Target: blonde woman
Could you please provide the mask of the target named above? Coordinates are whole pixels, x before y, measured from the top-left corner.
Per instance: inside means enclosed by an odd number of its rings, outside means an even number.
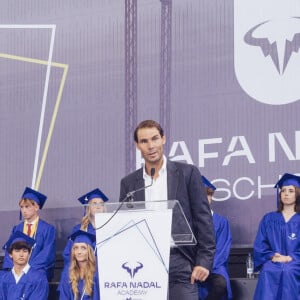
[[[95,222],[95,214],[104,212],[105,208],[104,203],[109,200],[107,196],[98,188],[97,188],[80,197],[78,200],[85,208],[85,214],[81,221],[81,223],[74,226],[72,230],[71,234],[75,232],[79,229],[90,233],[96,235],[95,227],[96,229]],[[66,265],[69,263],[71,250],[73,242],[69,240],[63,252],[64,264]]]
[[[93,249],[96,237],[92,234],[82,230],[78,230],[71,235],[70,238],[73,242],[69,266],[64,268],[59,286],[59,300],[100,300],[98,275],[96,265],[96,260]]]

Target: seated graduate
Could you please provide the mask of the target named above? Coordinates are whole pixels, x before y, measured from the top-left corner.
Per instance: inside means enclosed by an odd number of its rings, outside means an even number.
[[[78,200],[82,205],[85,205],[84,209],[85,214],[82,219],[80,224],[75,225],[72,230],[71,234],[75,232],[79,229],[90,233],[96,235],[95,214],[104,212],[105,206],[104,208],[104,203],[110,199],[99,189],[97,188],[80,197]],[[69,239],[63,252],[64,264],[66,265],[69,263],[71,250],[73,241]]]
[[[215,233],[216,249],[213,263],[213,267],[211,272],[207,279],[203,282],[199,284],[199,299],[212,300],[228,299],[232,299],[232,293],[230,283],[230,279],[228,273],[228,262],[232,240],[231,235],[230,226],[228,220],[224,217],[212,211],[213,221]],[[205,187],[208,200],[209,204],[211,205],[213,195],[216,189],[216,187],[204,176],[202,176],[202,180]]]
[[[259,300],[287,299],[292,300],[300,299],[300,212],[300,177],[286,173],[281,178],[274,187],[277,188],[277,199],[278,211],[267,213],[262,219],[260,223],[254,244],[254,267],[255,271],[260,271],[259,277],[255,292],[254,299]]]
[[[44,270],[49,281],[52,278],[56,255],[56,249],[55,245],[56,239],[56,231],[54,226],[49,224],[41,219],[38,214],[39,209],[42,209],[47,198],[45,195],[28,187],[27,186],[19,202],[20,210],[20,220],[23,216],[24,221],[13,227],[10,237],[17,231],[20,231],[35,239],[36,243],[34,248],[31,253],[29,261],[32,268]],[[6,248],[2,269],[11,269],[13,266],[13,262]]]
[[[49,291],[48,281],[45,272],[31,268],[30,264],[28,263],[31,251],[35,244],[35,240],[20,231],[16,231],[7,242],[6,245],[10,257],[13,263],[13,268],[8,271],[2,271],[0,279],[0,300],[7,300],[22,299],[27,300],[47,300]]]
[[[70,261],[68,266],[65,267],[62,273],[58,291],[60,300],[100,300],[98,275],[96,263],[96,259],[93,248],[95,243],[96,237],[92,234],[82,230],[78,230],[71,235],[70,237],[73,242]]]

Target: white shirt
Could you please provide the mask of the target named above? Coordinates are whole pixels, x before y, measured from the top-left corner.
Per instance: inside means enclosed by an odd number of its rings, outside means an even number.
[[[12,269],[12,272],[14,276],[16,283],[18,283],[22,276],[28,272],[30,268],[30,266],[27,262],[26,266],[25,266],[19,276],[15,271],[13,267]]]
[[[153,178],[153,184],[149,187],[145,189],[145,196],[146,208],[149,209],[154,210],[158,210],[167,209],[167,202],[164,200],[168,200],[167,176],[167,172],[166,163],[167,161],[165,156],[163,156],[163,164],[161,168],[158,173],[158,177],[154,180]],[[147,186],[151,184],[152,180],[151,176],[149,176],[146,172],[145,167],[144,165],[143,172],[143,176],[145,184],[145,186]],[[165,202],[154,202],[154,203],[151,201],[163,201]],[[151,202],[153,203],[148,203]]]

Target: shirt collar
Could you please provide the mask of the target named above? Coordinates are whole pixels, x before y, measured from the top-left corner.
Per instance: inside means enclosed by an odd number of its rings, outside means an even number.
[[[25,224],[32,224],[32,225],[36,224],[39,219],[39,217],[36,218],[36,219],[31,222],[29,222],[25,221]]]
[[[27,263],[23,270],[24,273],[27,274],[30,268],[30,265]]]
[[[30,265],[27,263],[23,269],[22,272],[22,274],[27,274],[30,268]],[[12,268],[12,272],[15,276],[19,276],[15,273],[15,270],[16,269]]]
[[[161,174],[166,171],[167,160],[164,154],[163,156],[163,163],[161,168],[158,173],[159,174]],[[143,166],[143,178],[145,179],[150,177],[151,176],[146,173],[145,164]]]

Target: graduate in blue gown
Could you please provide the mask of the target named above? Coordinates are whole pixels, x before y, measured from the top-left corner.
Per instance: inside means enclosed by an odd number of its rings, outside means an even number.
[[[232,293],[230,283],[230,279],[228,273],[228,262],[232,240],[229,222],[226,218],[212,211],[213,221],[215,233],[216,246],[216,250],[214,258],[213,267],[211,272],[205,282],[199,284],[199,299],[204,300],[219,300],[232,299]],[[202,180],[204,185],[206,189],[207,197],[210,205],[211,205],[212,197],[216,188],[205,176],[202,176]]]
[[[12,270],[6,271],[2,271],[0,277],[0,300],[15,300],[19,299],[26,300],[47,300],[48,298],[49,288],[47,278],[45,272],[43,271],[33,269],[28,263],[31,251],[35,244],[35,240],[21,232],[17,231],[11,237],[7,243],[8,247],[8,252],[13,262],[13,266]]]
[[[255,300],[300,300],[300,177],[286,173],[282,177],[275,186],[281,192],[277,192],[278,204],[278,212],[267,213],[260,222],[256,238],[254,244],[254,265],[255,271],[260,271],[260,273],[254,296]]]
[[[104,212],[105,208],[104,203],[109,200],[107,196],[98,188],[95,189],[80,197],[78,200],[85,208],[85,214],[80,224],[75,225],[70,233],[72,234],[78,230],[86,231],[92,234],[96,235],[95,214]],[[64,259],[64,265],[68,265],[73,242],[69,239],[62,254]],[[95,244],[94,247],[95,249]]]
[[[45,271],[49,281],[53,276],[53,271],[55,262],[56,254],[55,239],[56,241],[56,232],[55,227],[51,225],[39,218],[38,211],[43,207],[47,197],[41,193],[30,188],[27,186],[19,202],[19,204],[21,211],[21,216],[23,217],[24,221],[13,227],[10,237],[16,232],[20,231],[35,239],[36,244],[31,254],[29,262],[32,268]],[[12,260],[9,255],[5,244],[3,249],[6,249],[2,269],[11,269],[13,265]]]
[[[77,230],[70,237],[73,242],[70,261],[68,266],[65,267],[62,273],[58,291],[59,291],[59,300],[100,300],[98,275],[93,246],[96,239],[95,235],[89,233],[81,230]]]

